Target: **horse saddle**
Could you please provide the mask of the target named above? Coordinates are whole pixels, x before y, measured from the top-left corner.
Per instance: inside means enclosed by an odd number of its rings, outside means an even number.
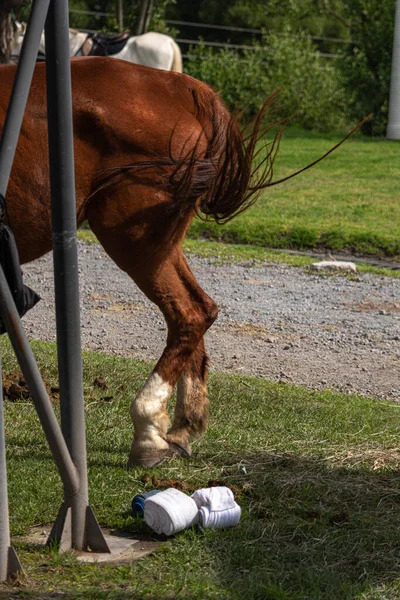
[[[122,51],[128,40],[131,35],[131,31],[127,30],[115,36],[109,36],[98,33],[93,34],[88,37],[84,43],[81,50],[83,56],[111,56],[117,54]]]
[[[3,223],[6,210],[4,196],[0,195],[0,263],[8,284],[18,312],[21,317],[39,301],[40,297],[31,289],[27,286],[23,284],[22,273],[20,265],[18,252],[13,234],[10,228]],[[0,335],[6,331],[3,323],[0,320]]]

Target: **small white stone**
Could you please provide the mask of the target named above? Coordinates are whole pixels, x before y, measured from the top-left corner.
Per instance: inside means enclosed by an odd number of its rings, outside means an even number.
[[[314,270],[320,271],[325,269],[328,270],[337,270],[346,271],[357,272],[357,268],[356,264],[352,262],[338,261],[320,261],[322,262],[314,263],[311,265]]]

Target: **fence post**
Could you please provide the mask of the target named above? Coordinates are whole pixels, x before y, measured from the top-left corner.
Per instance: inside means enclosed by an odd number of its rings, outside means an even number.
[[[123,0],[118,0],[118,19],[119,29],[122,31],[124,28],[124,23],[123,4]]]

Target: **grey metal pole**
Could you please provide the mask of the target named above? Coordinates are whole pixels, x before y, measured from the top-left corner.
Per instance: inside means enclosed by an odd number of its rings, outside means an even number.
[[[0,386],[0,582],[7,580],[8,550],[10,543],[9,518],[8,505],[7,482],[6,464],[5,443],[4,421],[3,410],[3,399],[2,386]],[[1,376],[1,365],[0,367],[0,378]]]
[[[20,60],[18,65],[4,125],[0,141],[0,193],[5,195],[7,189],[12,166],[34,70],[41,37],[44,28],[50,0],[34,0],[29,20],[21,51]],[[38,369],[22,327],[3,272],[0,267],[0,312],[4,324],[8,323],[8,329],[12,329],[10,337],[33,396],[44,428],[52,450],[58,455],[56,462],[59,467],[61,477],[69,489],[77,489],[77,475],[73,464],[69,456],[64,460],[59,457],[67,448]]]
[[[76,216],[71,81],[69,46],[68,2],[64,0],[51,0],[45,28],[48,120],[53,242],[53,251],[56,309],[56,316],[61,415],[61,426],[73,461],[78,471],[80,484],[78,493],[64,496],[66,505],[71,507],[71,529],[72,547],[82,551],[86,546],[85,534],[86,510],[88,503],[88,493],[82,367],[80,329],[78,263],[76,237]]]
[[[5,196],[8,184],[30,87],[41,37],[49,5],[49,0],[36,0],[33,4],[16,74],[7,113],[0,140],[0,193]],[[7,490],[5,444],[4,434],[2,389],[0,385],[0,522],[0,582],[22,570],[17,555],[10,545]],[[35,385],[38,385],[38,381],[42,382],[40,374],[36,374]],[[5,293],[10,294],[7,282],[5,282]],[[74,465],[70,462],[74,473],[69,475],[76,478]],[[73,479],[69,482],[65,480],[67,485],[72,484]],[[5,280],[3,272],[1,268],[1,274]],[[11,298],[12,303],[15,310],[15,306]]]
[[[4,420],[3,405],[3,399],[2,386],[0,386],[0,582],[7,580],[8,553],[8,549],[10,545],[9,517],[8,506],[7,481],[6,465],[5,442]],[[0,377],[1,375],[1,365],[0,367]]]
[[[20,563],[14,550],[10,545],[9,515],[8,508],[7,479],[6,464],[5,441],[3,399],[2,387],[0,384],[0,582],[5,581],[7,578],[16,574],[22,570]],[[0,382],[2,370],[0,361]]]
[[[42,426],[64,485],[70,493],[76,492],[79,487],[78,474],[69,454],[61,429],[59,425],[28,341],[25,334],[22,324],[2,268],[0,265],[0,318],[5,326],[23,374],[25,378]]]
[[[53,213],[53,243],[55,258],[57,318],[57,329],[61,331],[61,341],[59,347],[60,385],[63,432],[59,426],[24,331],[3,271],[0,265],[0,317],[5,325],[24,375],[64,485],[64,503],[49,538],[55,541],[61,540],[69,548],[83,549],[87,541],[93,551],[110,553],[108,545],[88,504],[87,477],[79,314],[79,309],[72,134],[72,109],[69,63],[68,26],[68,1],[52,0],[52,11],[49,19],[49,45],[58,43],[60,30],[62,34],[61,47],[49,60],[47,71],[48,77],[50,158],[61,161],[56,167],[51,159],[52,205],[56,207]],[[34,0],[0,143],[0,194],[6,192],[42,33],[51,0]],[[6,483],[3,413],[0,415],[0,580],[6,570],[8,576],[22,570],[19,561],[9,542],[8,508],[5,498],[7,488]],[[67,518],[72,522],[72,531],[68,534],[63,524]],[[61,199],[69,198],[70,203],[58,204],[58,189],[61,189]],[[8,548],[7,566],[5,566],[7,544]],[[52,29],[53,21],[58,29]],[[74,449],[71,454],[68,445]]]
[[[400,140],[400,0],[397,0],[396,5],[395,22],[393,46],[392,57],[391,79],[390,90],[389,111],[387,131],[387,139]]]
[[[3,128],[0,141],[0,192],[5,197],[7,188],[25,109],[37,56],[41,37],[43,30],[50,0],[34,0],[23,44],[6,118]]]

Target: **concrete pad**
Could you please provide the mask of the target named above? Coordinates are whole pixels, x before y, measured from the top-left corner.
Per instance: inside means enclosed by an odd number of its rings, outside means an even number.
[[[164,542],[147,539],[140,539],[131,536],[123,531],[106,529],[102,529],[105,538],[111,552],[109,553],[80,552],[75,550],[69,551],[76,556],[77,560],[81,562],[99,563],[129,563],[135,561],[151,554]],[[40,527],[34,527],[25,536],[14,536],[13,542],[22,542],[30,545],[45,547],[51,527],[46,528]]]
[[[105,538],[111,552],[110,554],[89,552],[84,552],[72,551],[76,556],[78,561],[82,562],[99,563],[129,563],[147,556],[156,550],[161,544],[161,542],[155,541],[147,541],[121,537],[114,535],[105,535]]]

